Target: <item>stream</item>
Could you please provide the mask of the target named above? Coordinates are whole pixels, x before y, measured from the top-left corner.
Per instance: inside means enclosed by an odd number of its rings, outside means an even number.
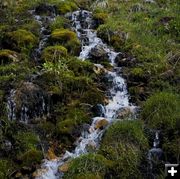
[[[88,132],[83,131],[80,138],[77,140],[75,149],[72,151],[66,151],[64,155],[61,157],[51,160],[44,159],[43,164],[42,162],[41,168],[36,171],[36,179],[53,179],[62,178],[63,174],[57,170],[61,166],[70,159],[75,158],[83,154],[88,153],[87,147],[90,145],[98,149],[102,135],[104,134],[106,128],[102,129],[96,128],[96,124],[100,121],[104,119],[108,122],[108,126],[115,121],[117,117],[121,110],[128,108],[132,113],[135,111],[136,107],[129,103],[129,96],[127,91],[127,87],[125,81],[120,74],[121,68],[116,66],[115,59],[120,52],[116,52],[111,48],[106,45],[100,38],[98,38],[95,30],[93,30],[93,23],[92,13],[88,11],[84,10],[79,10],[72,13],[68,13],[66,16],[70,19],[72,23],[72,27],[77,34],[81,42],[82,46],[81,51],[79,57],[81,60],[85,60],[89,58],[90,53],[92,49],[99,47],[105,51],[108,55],[109,62],[112,66],[112,70],[110,71],[104,68],[104,66],[100,64],[96,64],[94,65],[105,70],[107,75],[108,80],[111,86],[107,93],[107,96],[109,100],[107,105],[103,107],[104,114],[100,116],[94,117],[91,125]],[[38,21],[40,18],[39,17],[35,17]]]

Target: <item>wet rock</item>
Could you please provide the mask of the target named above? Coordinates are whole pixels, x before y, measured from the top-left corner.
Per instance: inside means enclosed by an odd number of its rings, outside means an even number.
[[[163,158],[163,153],[162,149],[158,148],[153,148],[149,150],[149,155],[148,153],[149,157],[149,160],[156,162],[159,160],[160,162]]]
[[[89,142],[86,148],[88,152],[94,151],[96,148],[97,147],[95,142],[93,141],[89,141]]]
[[[89,58],[92,62],[97,63],[105,62],[109,62],[108,58],[108,54],[102,46],[98,45],[97,45],[93,48],[92,49],[89,54]]]
[[[58,172],[63,172],[63,173],[68,171],[70,164],[70,162],[65,162],[63,165],[59,166],[58,170],[60,171]]]
[[[40,15],[44,14],[47,15],[52,15],[56,14],[56,10],[57,12],[56,7],[57,6],[54,6],[46,4],[41,4],[35,8],[35,13]]]
[[[110,123],[107,121],[108,120],[104,118],[96,122],[95,129],[103,129]]]
[[[126,67],[133,67],[137,62],[136,58],[131,57],[124,53],[119,53],[116,58],[115,61],[119,67],[125,66]]]
[[[5,151],[6,152],[10,152],[12,148],[12,144],[11,141],[7,140],[5,140],[2,144],[1,149]]]
[[[82,126],[82,130],[87,131],[89,130],[90,126],[89,124],[83,124]]]
[[[8,106],[9,112],[8,110],[9,115],[8,115],[10,120],[15,120],[15,119],[23,122],[27,122],[27,123],[34,118],[38,118],[37,119],[48,113],[48,96],[38,85],[34,84],[31,82],[22,82],[19,86],[11,95],[8,100]]]
[[[117,118],[120,119],[126,118],[132,115],[132,110],[128,107],[124,108],[121,108],[118,112]]]
[[[92,112],[93,112],[95,116],[104,117],[105,115],[105,109],[103,105],[102,104],[98,104],[92,107]]]
[[[93,68],[93,70],[96,74],[100,75],[98,74],[102,74],[106,72],[106,70],[102,65],[96,64],[95,64]]]

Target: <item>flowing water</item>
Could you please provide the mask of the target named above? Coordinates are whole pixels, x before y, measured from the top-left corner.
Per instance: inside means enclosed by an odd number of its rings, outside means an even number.
[[[101,138],[105,130],[97,129],[96,126],[97,122],[105,118],[109,125],[114,121],[115,121],[117,117],[120,110],[126,108],[130,109],[133,113],[135,107],[129,103],[129,98],[125,81],[121,76],[119,72],[121,69],[115,65],[115,59],[118,54],[106,45],[101,39],[97,37],[96,31],[92,29],[94,24],[92,16],[92,13],[85,10],[80,10],[67,15],[72,22],[72,27],[76,32],[82,44],[82,49],[79,58],[82,60],[87,60],[92,49],[98,47],[96,46],[101,46],[108,55],[109,61],[113,68],[111,71],[106,70],[108,80],[111,86],[107,94],[109,101],[107,105],[103,107],[104,113],[103,117],[98,116],[93,118],[93,121],[89,129],[89,132],[82,132],[81,137],[77,140],[75,149],[71,152],[67,151],[62,157],[54,159],[55,160],[49,160],[45,159],[42,164],[41,169],[37,170],[36,175],[36,179],[52,179],[61,178],[64,174],[58,172],[58,167],[64,164],[68,160],[79,156],[88,153],[87,149],[89,145],[95,147],[93,148],[98,148]],[[94,64],[101,68],[105,68],[99,64]]]
[[[18,91],[19,90],[12,89],[7,100],[7,105],[8,119],[11,120],[19,120],[20,122],[29,123],[30,120],[34,118],[40,118],[45,115],[49,115],[49,101],[48,97],[43,94],[39,88],[31,81],[38,76],[38,74],[36,75],[32,75],[30,79],[22,84],[22,85],[19,87],[23,89]],[[41,55],[42,51],[45,47],[50,36],[50,33],[48,25],[55,19],[56,15],[55,8],[52,6],[48,6],[49,10],[49,14],[45,15],[40,15],[35,11],[37,10],[30,10],[29,12],[34,18],[38,23],[40,25],[40,29],[39,36],[40,37],[38,46],[35,48],[32,54],[32,59],[33,57],[34,61],[37,65],[40,60]],[[33,103],[33,107],[28,107],[30,106],[29,102],[32,98],[36,99],[31,103]],[[16,107],[18,106],[17,102],[21,100],[21,107]],[[17,100],[16,101],[16,96],[22,98]],[[23,90],[26,90],[26,95]],[[18,96],[20,92],[21,96]],[[17,111],[17,108],[21,108],[19,109]],[[31,89],[33,90],[28,90]]]

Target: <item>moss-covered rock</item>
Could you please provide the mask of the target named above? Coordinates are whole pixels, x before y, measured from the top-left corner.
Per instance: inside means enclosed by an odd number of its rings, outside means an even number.
[[[73,160],[72,161],[69,168],[68,172],[66,173],[65,174],[63,178],[65,179],[70,178],[74,178],[74,179],[78,177],[79,176],[94,176],[97,178],[104,178],[105,174],[109,172],[108,171],[111,167],[113,162],[109,160],[108,160],[101,155],[97,154],[86,154],[88,155],[84,155]]]
[[[140,148],[144,150],[146,150],[148,146],[148,142],[143,132],[143,125],[141,121],[132,121],[126,120],[128,121],[120,121],[116,122],[111,126],[109,127],[104,136],[102,142],[102,147],[108,145],[106,146],[111,145],[111,141],[113,143],[132,143]]]
[[[19,61],[18,56],[19,55],[15,52],[7,49],[2,49],[4,50],[0,50],[0,63],[1,65],[8,64],[12,62],[16,62]]]
[[[75,2],[71,0],[66,0],[68,1],[62,1],[58,3],[58,7],[57,8],[59,13],[62,14],[66,14],[68,12],[72,12],[78,9],[78,8]]]
[[[98,12],[94,14],[93,13],[93,17],[97,24],[98,25],[104,24],[107,20],[108,16],[108,14],[102,12]]]
[[[118,121],[108,128],[102,140],[101,147],[100,145],[99,153],[108,159],[114,161],[113,170],[112,174],[110,175],[113,179],[113,177],[122,178],[142,178],[142,176],[140,172],[139,167],[143,157],[143,153],[148,149],[148,143],[146,138],[144,134],[143,133],[142,123],[139,121]]]
[[[28,51],[30,50],[37,45],[38,40],[37,39],[35,35],[28,31],[23,29],[18,29],[18,30],[11,32],[8,33],[8,37],[10,38],[12,44],[10,45],[15,49],[17,49],[22,51],[22,53],[24,49],[26,53]]]
[[[76,33],[70,30],[66,29],[54,29],[56,30],[52,31],[51,36],[52,40],[61,44],[67,48],[69,53],[76,55],[79,54],[81,45],[79,39],[77,37]]]
[[[144,106],[142,112],[142,118],[144,119],[148,126],[149,126],[156,129],[171,129],[175,128],[176,125],[178,120],[179,120],[180,113],[179,109],[180,107],[180,103],[178,95],[171,93],[163,92],[159,92],[161,93],[156,93],[149,98],[144,104]]]
[[[65,47],[58,45],[54,46],[49,46],[43,50],[42,55],[42,59],[44,59],[46,61],[52,62],[56,62],[62,58],[67,56],[67,49]]]
[[[19,156],[19,160],[23,161],[22,162],[22,166],[30,166],[35,163],[38,164],[36,163],[40,163],[43,158],[43,155],[41,151],[35,149],[31,149],[27,151]]]

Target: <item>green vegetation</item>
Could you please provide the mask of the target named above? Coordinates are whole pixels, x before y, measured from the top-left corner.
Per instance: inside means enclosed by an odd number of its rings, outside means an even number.
[[[112,162],[108,160],[101,155],[97,154],[87,154],[73,160],[70,164],[69,170],[68,171],[63,178],[67,179],[69,178],[73,178],[75,179],[79,177],[79,176],[82,177],[89,178],[87,177],[93,176],[98,179],[100,178],[104,178],[105,175],[112,166]]]
[[[79,39],[77,37],[76,33],[70,30],[66,29],[54,29],[56,30],[52,31],[51,37],[53,42],[56,42],[61,44],[67,48],[69,53],[73,55],[75,55],[79,54],[80,50],[80,45],[81,47]]]
[[[57,46],[50,46],[44,49],[42,55],[42,59],[46,60],[44,61],[55,62],[61,59],[62,57],[66,57],[67,55],[67,49],[65,47],[56,45]]]
[[[123,121],[118,121],[108,127],[102,138],[99,148],[95,151],[90,149],[90,153],[69,161],[68,171],[64,174],[64,178],[80,179],[127,178],[147,178],[147,152],[152,146],[152,136],[147,131],[160,130],[160,146],[164,153],[164,163],[178,163],[180,159],[180,140],[179,136],[180,128],[180,98],[179,94],[180,90],[180,42],[180,18],[179,13],[180,5],[178,0],[155,0],[155,3],[148,3],[143,0],[102,0],[98,1],[92,0],[37,0],[33,1],[25,0],[4,0],[0,5],[0,152],[0,178],[4,179],[17,177],[30,178],[32,173],[36,170],[49,149],[53,149],[54,154],[59,156],[66,150],[73,151],[74,143],[80,135],[84,124],[90,124],[94,115],[93,107],[99,104],[106,104],[105,91],[108,87],[104,73],[105,69],[99,70],[92,63],[101,63],[107,69],[111,70],[111,66],[108,61],[106,53],[99,49],[102,55],[93,57],[83,62],[77,58],[81,49],[81,45],[75,31],[72,30],[70,21],[65,14],[80,9],[91,10],[98,36],[117,51],[122,53],[122,57],[118,57],[117,64],[122,67],[122,73],[126,79],[131,101],[137,104],[141,109],[137,120],[124,119]],[[27,91],[37,91],[35,98],[42,97],[37,89],[43,89],[42,93],[47,97],[43,100],[48,106],[47,113],[39,117],[33,116],[33,122],[27,124],[20,122],[21,114],[21,105],[24,101],[18,98]],[[11,121],[7,119],[7,101],[11,89],[16,89],[15,99],[16,105],[17,120]],[[36,13],[43,16],[43,24],[45,28],[43,33],[40,25],[34,18],[29,10],[37,8],[41,9]],[[35,50],[44,35],[50,35],[40,55]],[[45,16],[49,15],[55,11],[57,15],[54,21],[48,20]],[[157,169],[157,178],[162,178],[163,174]],[[33,85],[24,86],[24,82],[28,82]],[[26,94],[28,100],[34,95]],[[32,107],[33,103],[29,100],[27,104]]]
[[[180,115],[179,106],[180,108],[180,100],[179,96],[172,93],[162,92],[155,94],[148,99],[143,106],[142,117],[150,127],[157,129],[170,129],[175,128],[176,125],[179,119],[178,119]]]

